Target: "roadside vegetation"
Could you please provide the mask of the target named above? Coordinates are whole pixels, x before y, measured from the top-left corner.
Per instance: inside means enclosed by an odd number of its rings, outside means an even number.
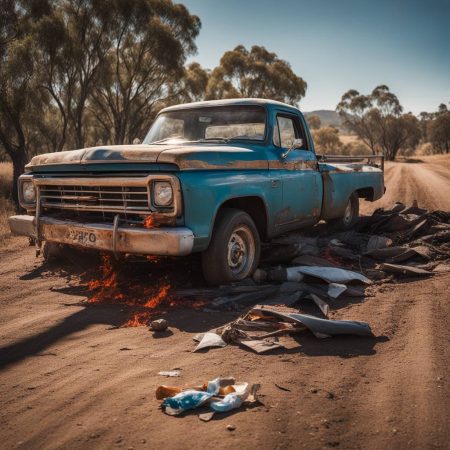
[[[327,125],[322,126],[320,117],[316,115],[309,115],[308,119],[317,149],[321,153],[336,153],[346,155],[365,154],[384,155],[387,160],[395,160],[398,155],[409,156],[416,153],[427,155],[443,153],[447,154],[450,150],[450,112],[445,104],[441,104],[436,112],[431,113],[423,112],[417,117],[411,113],[405,113],[403,108],[397,96],[384,85],[379,85],[368,95],[363,95],[355,90],[350,90],[343,95],[336,109],[341,119],[341,127]]]
[[[13,172],[11,163],[0,163],[0,249],[5,244],[7,240],[11,235],[8,223],[8,217],[14,214],[15,210],[11,195],[12,177]]]

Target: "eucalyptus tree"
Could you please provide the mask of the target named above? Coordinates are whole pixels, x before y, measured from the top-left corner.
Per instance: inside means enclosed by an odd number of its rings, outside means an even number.
[[[200,29],[200,21],[198,17],[191,15],[185,6],[168,0],[135,0],[131,1],[117,0],[110,5],[113,19],[109,37],[109,48],[105,55],[105,63],[92,91],[92,98],[89,108],[101,128],[110,131],[110,141],[116,144],[133,141],[137,137],[141,137],[153,119],[158,109],[173,96],[179,94],[173,87],[187,74],[184,65],[187,57],[196,51],[195,39]]]
[[[446,153],[450,153],[450,112],[445,104],[440,104],[439,108],[437,113],[433,114],[434,118],[429,122],[428,127],[428,134],[433,147],[437,152]]]
[[[336,110],[343,119],[344,124],[346,128],[357,135],[370,149],[374,156],[377,152],[377,134],[373,119],[373,105],[371,96],[360,94],[357,90],[351,89],[344,94],[336,108]]]
[[[232,50],[225,52],[220,61],[220,65],[212,71],[207,89],[206,97],[211,99],[222,98],[248,97],[267,98],[281,101],[295,105],[305,96],[307,84],[302,78],[294,73],[289,63],[279,58],[276,53],[270,52],[261,46],[252,46],[250,51],[240,44]]]
[[[368,95],[363,95],[355,90],[350,90],[343,95],[336,109],[343,118],[345,126],[356,134],[371,150],[374,155],[380,150],[387,160],[394,160],[401,149],[415,147],[420,139],[420,124],[417,118],[411,114],[403,114],[403,109],[396,95],[390,91],[386,85],[379,85]]]
[[[0,7],[0,143],[13,164],[13,198],[17,201],[17,178],[23,171],[28,159],[29,146],[34,134],[36,121],[39,120],[37,92],[35,81],[35,74],[36,68],[33,41],[29,32],[32,23],[39,13],[38,9],[32,13],[21,8],[17,2],[5,0],[0,0]]]

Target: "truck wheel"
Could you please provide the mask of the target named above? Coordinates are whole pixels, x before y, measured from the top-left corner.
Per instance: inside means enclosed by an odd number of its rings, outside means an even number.
[[[214,228],[211,241],[207,250],[202,253],[202,265],[204,277],[209,285],[217,285],[244,279],[252,275],[259,262],[260,256],[260,238],[255,225],[251,217],[246,213],[238,209],[226,208],[219,212]]]
[[[356,193],[352,193],[349,199],[345,209],[343,217],[336,219],[331,220],[327,223],[339,229],[346,230],[351,229],[356,222],[359,216],[359,198]]]

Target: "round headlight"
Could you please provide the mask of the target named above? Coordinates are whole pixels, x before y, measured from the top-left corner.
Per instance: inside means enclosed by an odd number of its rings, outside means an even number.
[[[170,182],[164,182],[155,182],[153,188],[153,197],[155,205],[160,206],[168,206],[172,204],[173,198],[173,192],[172,187]]]
[[[34,185],[31,181],[26,181],[22,183],[22,194],[24,202],[30,204],[35,202],[36,200],[36,191]]]

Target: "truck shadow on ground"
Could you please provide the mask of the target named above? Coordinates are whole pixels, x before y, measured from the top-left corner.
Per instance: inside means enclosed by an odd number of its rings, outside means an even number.
[[[42,332],[0,348],[0,370],[10,365],[32,356],[38,356],[47,349],[62,339],[86,329],[91,326],[102,324],[109,327],[104,332],[110,332],[123,326],[129,316],[129,312],[119,305],[103,304],[93,306],[84,304],[83,309],[79,310]],[[281,349],[273,351],[260,356],[300,353],[310,356],[339,356],[345,358],[376,354],[375,346],[388,340],[385,336],[370,338],[345,336],[319,340],[306,332],[294,338],[300,346],[292,349]],[[169,321],[171,331],[159,333],[153,332],[153,337],[158,339],[168,339],[178,331],[193,333],[201,333],[223,325],[237,318],[240,313],[225,313],[217,314],[180,308],[176,310],[162,311],[154,317],[164,317]],[[67,306],[80,306],[79,302]]]

